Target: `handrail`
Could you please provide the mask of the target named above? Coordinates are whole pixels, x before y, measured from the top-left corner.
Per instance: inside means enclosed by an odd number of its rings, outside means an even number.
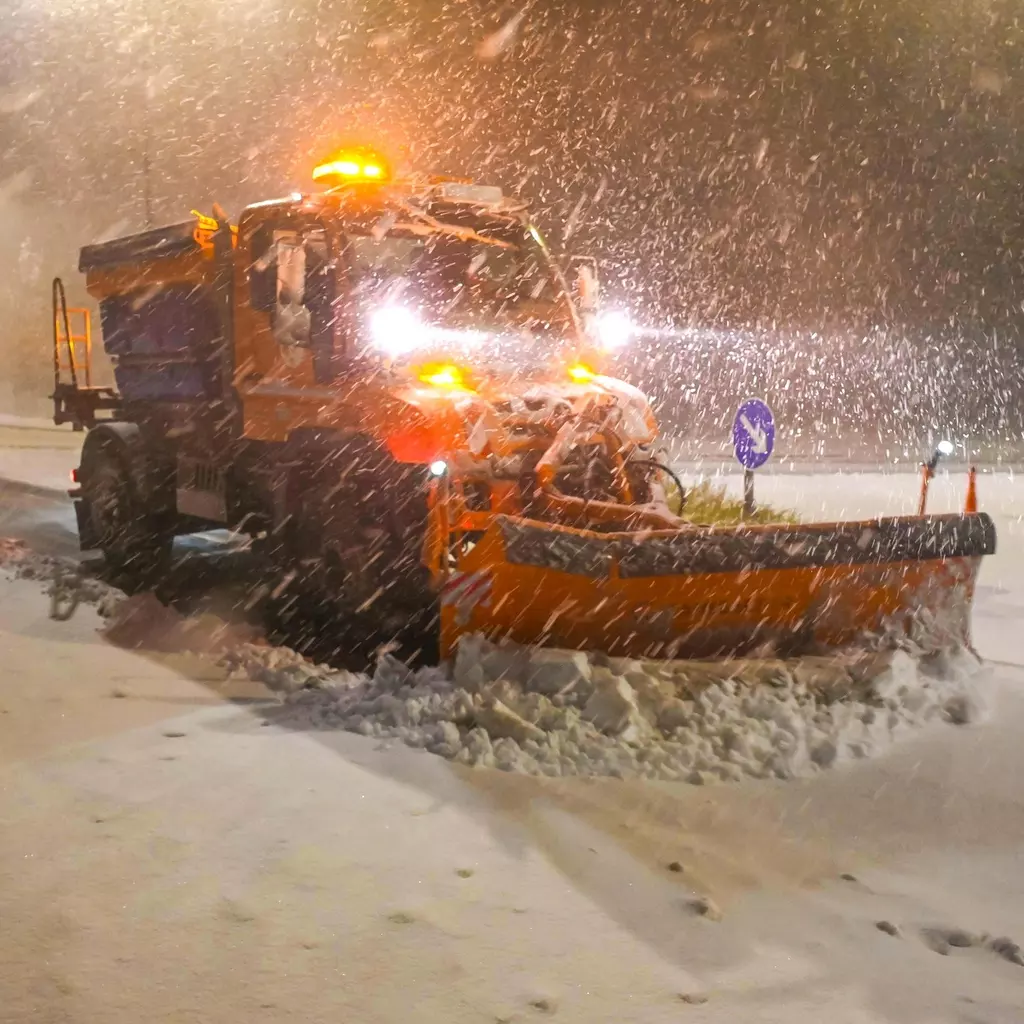
[[[60,277],[54,277],[52,285],[53,329],[54,346],[53,350],[54,366],[54,387],[56,392],[60,385],[60,335],[58,314],[63,322],[64,336],[67,342],[72,386],[77,390],[78,386],[77,373],[65,291],[64,285]]]

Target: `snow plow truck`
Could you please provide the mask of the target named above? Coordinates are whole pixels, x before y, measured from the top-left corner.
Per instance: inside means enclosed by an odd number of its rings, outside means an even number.
[[[82,549],[101,549],[114,568],[151,573],[167,561],[174,536],[221,527],[251,535],[282,574],[311,588],[344,620],[369,622],[385,634],[415,622],[436,631],[442,656],[451,656],[463,634],[639,657],[711,657],[843,647],[869,634],[897,644],[909,634],[929,648],[968,643],[974,584],[981,557],[995,551],[994,525],[985,514],[924,515],[853,522],[706,527],[687,522],[671,469],[656,457],[658,426],[644,394],[608,373],[605,353],[588,324],[595,289],[571,287],[519,200],[494,187],[435,177],[399,177],[375,154],[353,150],[316,167],[313,191],[248,206],[233,225],[219,207],[188,221],[83,247],[79,260],[89,294],[98,302],[104,348],[113,363],[115,387],[92,383],[89,312],[67,308],[60,280],[54,282],[54,420],[87,430],[72,493]]]

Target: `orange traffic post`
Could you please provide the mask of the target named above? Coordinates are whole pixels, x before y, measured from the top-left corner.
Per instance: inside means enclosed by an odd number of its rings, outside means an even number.
[[[922,471],[918,511],[919,516],[925,515],[928,495],[929,483],[934,474],[934,470],[927,464],[922,464]]]
[[[978,506],[977,485],[976,480],[977,474],[975,466],[971,466],[969,469],[967,494],[965,502],[964,514],[973,514],[978,512]]]

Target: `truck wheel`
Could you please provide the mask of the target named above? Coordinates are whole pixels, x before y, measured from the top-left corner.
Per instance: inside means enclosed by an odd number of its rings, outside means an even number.
[[[300,589],[305,591],[304,614],[309,615],[311,631],[332,646],[329,638],[353,652],[370,652],[380,644],[393,645],[400,652],[429,660],[436,656],[437,605],[421,555],[427,518],[425,468],[401,465],[368,445],[365,451],[346,452],[347,473],[336,467],[308,481],[296,502],[288,555]]]
[[[116,454],[108,450],[100,453],[83,478],[83,492],[93,532],[111,570],[148,580],[165,570],[169,561],[173,537],[160,523],[158,518],[139,500],[126,466]]]

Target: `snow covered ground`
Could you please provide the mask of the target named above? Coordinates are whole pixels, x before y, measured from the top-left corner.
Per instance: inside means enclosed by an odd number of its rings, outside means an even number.
[[[883,756],[796,778],[699,787],[650,779],[551,778],[472,769],[376,736],[313,729],[239,670],[154,646],[136,655],[102,642],[93,608],[83,606],[67,624],[49,620],[47,593],[31,579],[0,583],[0,895],[0,1020],[183,1020],[564,1021],[937,1022],[1008,1024],[1024,1020],[1024,970],[1017,962],[1024,931],[1024,758],[1018,738],[1024,723],[1024,654],[1011,629],[1023,610],[1021,520],[1024,486],[1007,474],[982,477],[980,501],[996,518],[1001,551],[985,565],[974,628],[982,655],[998,660],[987,686],[994,703],[990,720],[965,728],[924,728]],[[854,516],[899,511],[915,499],[912,475],[766,476],[757,483],[760,498],[811,514]],[[60,547],[72,528],[66,509],[0,489],[6,525],[36,545]],[[934,507],[957,507],[956,481],[939,481]]]
[[[78,465],[78,458],[84,434],[72,432],[69,427],[57,428],[42,421],[0,417],[0,479],[46,491],[63,492],[71,486],[69,475],[71,470]]]
[[[96,605],[109,620],[103,635],[126,648],[201,653],[228,667],[234,676],[262,683],[287,700],[289,727],[352,731],[368,737],[393,739],[465,765],[545,776],[610,776],[703,784],[752,778],[791,778],[882,753],[895,741],[930,723],[972,724],[987,715],[991,687],[989,671],[968,651],[929,656],[911,646],[896,651],[858,650],[828,656],[700,661],[643,661],[576,652],[493,645],[480,637],[464,637],[453,664],[414,670],[384,654],[370,674],[331,669],[261,640],[258,628],[234,615],[183,615],[146,593],[129,599],[88,574],[79,574],[74,559],[41,554],[21,542],[0,542],[0,567],[50,586],[56,615],[70,617],[78,600]]]

